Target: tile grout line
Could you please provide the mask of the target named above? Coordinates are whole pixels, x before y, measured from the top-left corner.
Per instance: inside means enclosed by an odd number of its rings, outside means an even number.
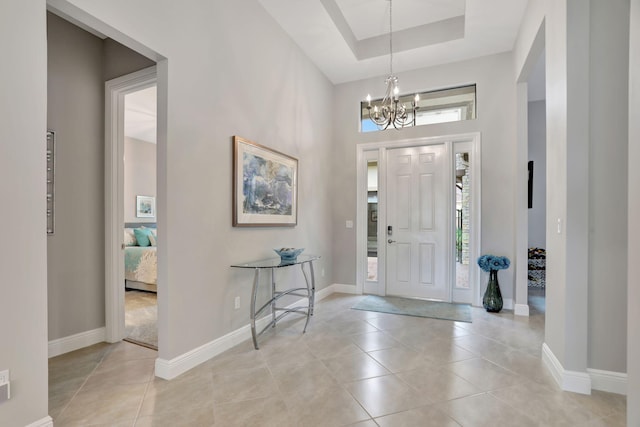
[[[153,373],[152,372],[151,380],[147,381],[144,391],[142,394],[142,397],[139,404],[134,418],[133,421],[132,427],[136,424],[140,415],[140,413],[149,389],[149,385],[153,382],[155,377]]]
[[[96,365],[92,370],[86,377],[78,389],[67,403],[61,410],[57,417],[58,419],[62,417],[64,413],[72,402],[84,387],[89,379],[103,362],[105,357],[113,350],[109,349],[100,359]]]

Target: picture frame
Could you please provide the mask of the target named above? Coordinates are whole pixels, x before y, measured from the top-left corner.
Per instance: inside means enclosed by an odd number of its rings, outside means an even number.
[[[298,159],[237,136],[233,136],[233,193],[232,226],[237,227],[293,227],[297,225],[298,194]]]
[[[155,197],[151,196],[145,196],[138,195],[136,198],[136,217],[143,218],[152,218],[156,216],[155,212],[156,210]]]

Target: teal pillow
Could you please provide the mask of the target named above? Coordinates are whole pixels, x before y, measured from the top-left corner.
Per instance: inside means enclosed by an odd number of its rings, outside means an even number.
[[[151,231],[149,229],[145,228],[136,228],[135,230],[134,228],[134,233],[139,246],[150,246],[150,241],[149,236],[151,235]]]

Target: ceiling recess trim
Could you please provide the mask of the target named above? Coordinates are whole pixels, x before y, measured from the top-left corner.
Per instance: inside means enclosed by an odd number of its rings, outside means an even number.
[[[393,32],[394,44],[394,52],[400,52],[461,39],[465,37],[465,15],[460,15],[451,18]],[[360,61],[389,54],[388,42],[390,35],[386,34],[361,40],[357,39],[335,0],[319,0],[357,60]]]

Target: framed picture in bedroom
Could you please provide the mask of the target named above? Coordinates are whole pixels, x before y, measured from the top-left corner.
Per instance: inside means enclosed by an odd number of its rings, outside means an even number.
[[[155,203],[155,197],[151,196],[142,196],[138,195],[140,196],[136,196],[136,217],[151,218],[156,216],[155,213],[156,208]]]
[[[232,216],[233,226],[240,227],[294,227],[297,223],[298,159],[237,136],[233,136],[233,209]]]

